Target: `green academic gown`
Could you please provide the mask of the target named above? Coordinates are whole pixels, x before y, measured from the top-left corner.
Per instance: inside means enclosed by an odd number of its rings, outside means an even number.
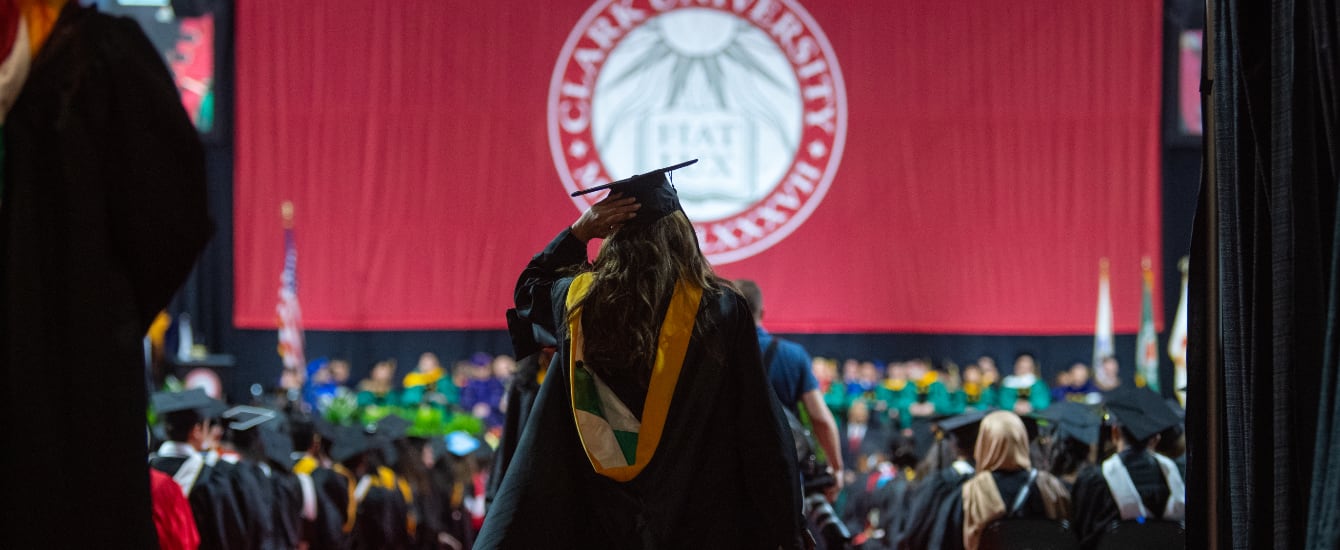
[[[656,451],[639,474],[624,483],[596,473],[579,438],[570,397],[570,342],[565,324],[565,301],[572,279],[559,275],[586,262],[586,245],[565,230],[524,270],[515,292],[518,314],[558,335],[561,345],[535,400],[533,411],[477,540],[475,549],[697,548],[800,548],[802,528],[800,483],[793,442],[780,406],[767,380],[750,312],[740,295],[723,289],[704,291]]]
[[[1012,388],[1001,386],[999,390],[999,408],[1006,410],[1012,410],[1017,399],[1025,399],[1029,401],[1034,411],[1040,411],[1045,409],[1049,406],[1051,401],[1050,392],[1046,384],[1041,379],[1037,379],[1025,392],[1021,389]]]

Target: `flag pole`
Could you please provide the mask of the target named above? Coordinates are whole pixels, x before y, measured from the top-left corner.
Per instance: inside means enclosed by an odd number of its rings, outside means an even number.
[[[281,205],[281,217],[284,229],[293,229],[294,209],[292,201],[283,201]]]

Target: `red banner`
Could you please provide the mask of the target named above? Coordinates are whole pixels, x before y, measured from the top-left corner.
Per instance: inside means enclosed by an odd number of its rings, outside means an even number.
[[[1140,313],[1140,258],[1159,258],[1159,123],[1161,2],[1155,0],[1112,3],[1040,0],[962,5],[896,0],[572,0],[525,4],[433,0],[293,2],[238,1],[236,22],[235,323],[244,328],[274,328],[274,301],[284,258],[280,203],[295,204],[305,326],[318,329],[500,329],[516,276],[530,256],[580,213],[569,192],[690,158],[703,159],[674,180],[707,253],[724,276],[757,279],[767,296],[767,326],[774,331],[1012,334],[1092,334],[1100,257],[1110,258],[1116,330],[1134,333]]]

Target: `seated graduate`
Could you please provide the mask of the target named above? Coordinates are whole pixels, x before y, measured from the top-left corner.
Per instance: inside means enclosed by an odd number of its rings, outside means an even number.
[[[229,472],[239,503],[246,530],[246,548],[297,548],[302,541],[303,523],[315,518],[316,496],[309,477],[293,474],[292,441],[283,424],[282,416],[277,411],[249,406],[238,406],[224,413],[232,442],[240,458]]]
[[[1093,467],[1100,431],[1101,419],[1092,408],[1074,402],[1062,401],[1054,404],[1041,413],[1035,413],[1035,417],[1046,423],[1049,432],[1043,438],[1047,440],[1044,451],[1049,465],[1048,470],[1065,484],[1068,490],[1072,488],[1075,481],[1083,470]]]
[[[331,456],[334,442],[335,432],[332,425],[320,419],[294,415],[290,420],[290,432],[294,450],[303,451],[291,469],[300,478],[305,475],[310,479],[315,499],[315,514],[309,518],[304,513],[303,538],[309,550],[332,550],[344,547],[344,525],[349,491],[343,477],[333,471],[332,467],[335,463]]]
[[[406,436],[410,422],[391,414],[370,425],[368,448],[364,457],[365,467],[354,492],[353,505],[356,515],[350,538],[354,549],[410,548],[417,530],[417,518],[413,493],[407,481],[389,466],[399,460],[394,443]]]
[[[1174,461],[1152,451],[1160,442],[1159,432],[1179,424],[1180,420],[1154,392],[1141,388],[1121,388],[1105,394],[1106,404],[1112,424],[1109,431],[1117,452],[1102,462],[1101,467],[1083,472],[1074,484],[1074,526],[1084,548],[1091,548],[1097,545],[1102,535],[1112,523],[1122,520],[1158,519],[1179,521],[1185,518],[1185,489],[1183,480]]]
[[[557,353],[536,399],[531,416],[474,548],[801,548],[803,538],[802,503],[794,440],[763,368],[752,313],[729,282],[716,276],[698,246],[697,236],[665,174],[674,166],[590,190],[611,189],[611,195],[596,204],[531,260],[519,279],[514,298],[519,315],[561,337]],[[586,264],[587,241],[605,239],[593,266]]]
[[[963,483],[975,474],[973,459],[980,424],[987,412],[969,409],[966,413],[938,420],[934,426],[937,431],[937,440],[918,468],[915,483],[910,494],[906,520],[896,534],[896,547],[903,550],[937,549],[941,547],[947,514],[943,510],[951,496],[959,490]]]
[[[1014,373],[1002,380],[999,394],[1000,400],[999,405],[1002,409],[1012,411],[1019,415],[1024,415],[1047,408],[1051,402],[1051,396],[1045,381],[1039,376],[1036,360],[1032,354],[1025,352],[1017,356],[1014,365]]]
[[[199,535],[201,549],[224,549],[241,547],[245,540],[245,529],[237,497],[223,463],[208,464],[204,453],[213,449],[212,426],[207,419],[215,417],[223,407],[222,403],[209,397],[204,390],[199,388],[182,392],[154,394],[152,400],[155,410],[162,420],[167,439],[149,461],[150,467],[169,475],[180,486],[190,505]]]
[[[843,519],[853,536],[851,547],[863,549],[893,548],[899,538],[908,514],[917,458],[913,440],[894,433],[892,437],[886,438],[887,448],[874,455],[878,460],[866,475],[858,477],[852,486],[844,488],[850,494],[843,506]]]
[[[1031,467],[1027,431],[1019,416],[1009,411],[998,411],[988,414],[982,421],[975,452],[977,473],[963,484],[961,490],[952,494],[944,510],[949,518],[945,523],[941,548],[977,550],[984,529],[993,521],[1011,518],[1043,518],[1063,520],[1068,518],[1070,507],[1069,495],[1062,483],[1049,473]]]

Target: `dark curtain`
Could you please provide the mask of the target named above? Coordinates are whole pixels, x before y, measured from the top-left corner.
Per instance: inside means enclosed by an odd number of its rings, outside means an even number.
[[[1191,446],[1189,547],[1278,548],[1332,548],[1337,541],[1337,475],[1340,471],[1334,422],[1336,387],[1334,338],[1337,306],[1334,276],[1336,255],[1336,98],[1335,7],[1326,0],[1282,0],[1270,3],[1217,0],[1212,3],[1212,81],[1207,87],[1212,128],[1206,135],[1208,177],[1202,191],[1193,240],[1191,292],[1191,384],[1188,425]]]
[[[1326,280],[1326,330],[1324,338],[1318,419],[1311,501],[1308,515],[1307,538],[1308,547],[1316,549],[1340,547],[1340,423],[1336,421],[1338,397],[1340,393],[1340,348],[1337,343],[1340,339],[1340,280],[1340,223],[1336,223],[1336,213],[1340,208],[1340,199],[1336,195],[1337,180],[1340,175],[1340,83],[1337,79],[1340,69],[1340,9],[1333,0],[1307,0],[1299,8],[1300,35],[1309,38],[1300,42],[1298,64],[1306,68],[1308,63],[1315,72],[1311,79],[1299,81],[1309,85],[1300,93],[1310,110],[1299,114],[1306,117],[1295,134],[1314,145],[1306,148],[1309,164],[1301,176],[1313,178],[1323,191],[1321,204],[1329,206],[1330,227],[1323,225],[1319,234],[1329,238],[1328,276]]]

